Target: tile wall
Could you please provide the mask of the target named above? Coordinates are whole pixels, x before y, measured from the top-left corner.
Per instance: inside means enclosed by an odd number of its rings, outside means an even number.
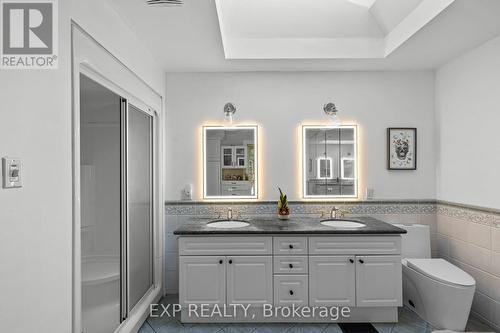
[[[438,256],[446,259],[470,274],[476,279],[476,291],[472,309],[473,313],[484,320],[498,331],[500,331],[500,212],[439,203],[437,207],[436,221],[437,227],[437,252]]]

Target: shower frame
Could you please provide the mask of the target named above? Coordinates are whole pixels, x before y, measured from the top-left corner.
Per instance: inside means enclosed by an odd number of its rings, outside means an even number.
[[[128,125],[127,121],[128,115],[128,105],[130,104],[151,117],[151,132],[152,144],[151,149],[152,159],[151,202],[152,228],[151,241],[152,245],[151,267],[152,285],[132,309],[129,309],[128,299],[130,284],[128,280],[129,252],[129,237],[120,235],[121,240],[125,239],[126,243],[121,244],[120,267],[120,279],[125,279],[125,283],[121,282],[120,312],[121,322],[115,332],[128,331],[129,327],[138,325],[130,322],[131,316],[135,319],[146,317],[144,311],[140,311],[139,306],[144,309],[144,304],[158,298],[162,292],[162,268],[157,254],[161,251],[163,246],[160,235],[162,229],[161,224],[162,220],[161,213],[161,193],[162,189],[161,185],[161,125],[159,113],[140,99],[113,82],[109,80],[85,60],[73,61],[72,85],[73,101],[72,139],[73,155],[73,232],[72,279],[73,291],[72,332],[77,333],[82,332],[82,311],[81,302],[82,298],[81,263],[81,245],[80,232],[81,224],[80,143],[80,89],[79,80],[81,73],[121,97],[121,117],[126,117],[121,122],[122,149],[121,156],[121,172],[126,172],[127,150],[123,140],[127,141],[124,130]],[[126,176],[121,176],[121,199],[122,205],[121,232],[128,233],[128,217]]]

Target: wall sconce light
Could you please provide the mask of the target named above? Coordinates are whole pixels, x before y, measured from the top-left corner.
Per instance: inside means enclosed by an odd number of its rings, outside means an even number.
[[[334,103],[330,102],[328,103],[326,103],[323,107],[323,111],[324,111],[326,115],[330,117],[332,122],[334,126],[339,126],[341,125],[340,120],[338,116],[338,111]]]
[[[224,112],[224,116],[225,120],[231,123],[232,123],[233,119],[233,115],[234,115],[236,111],[236,107],[231,103],[226,103],[223,110]]]

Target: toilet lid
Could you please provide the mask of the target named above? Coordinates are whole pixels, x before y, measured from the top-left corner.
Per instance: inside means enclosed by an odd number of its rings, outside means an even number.
[[[454,265],[443,259],[407,259],[407,266],[431,278],[445,283],[463,286],[474,286],[475,282],[474,278],[464,271]]]

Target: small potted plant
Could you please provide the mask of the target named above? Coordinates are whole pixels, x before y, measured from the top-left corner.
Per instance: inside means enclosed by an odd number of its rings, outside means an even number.
[[[282,191],[279,187],[280,197],[278,203],[278,208],[277,210],[279,219],[284,220],[289,219],[290,213],[290,208],[289,210],[287,195],[282,193]]]

